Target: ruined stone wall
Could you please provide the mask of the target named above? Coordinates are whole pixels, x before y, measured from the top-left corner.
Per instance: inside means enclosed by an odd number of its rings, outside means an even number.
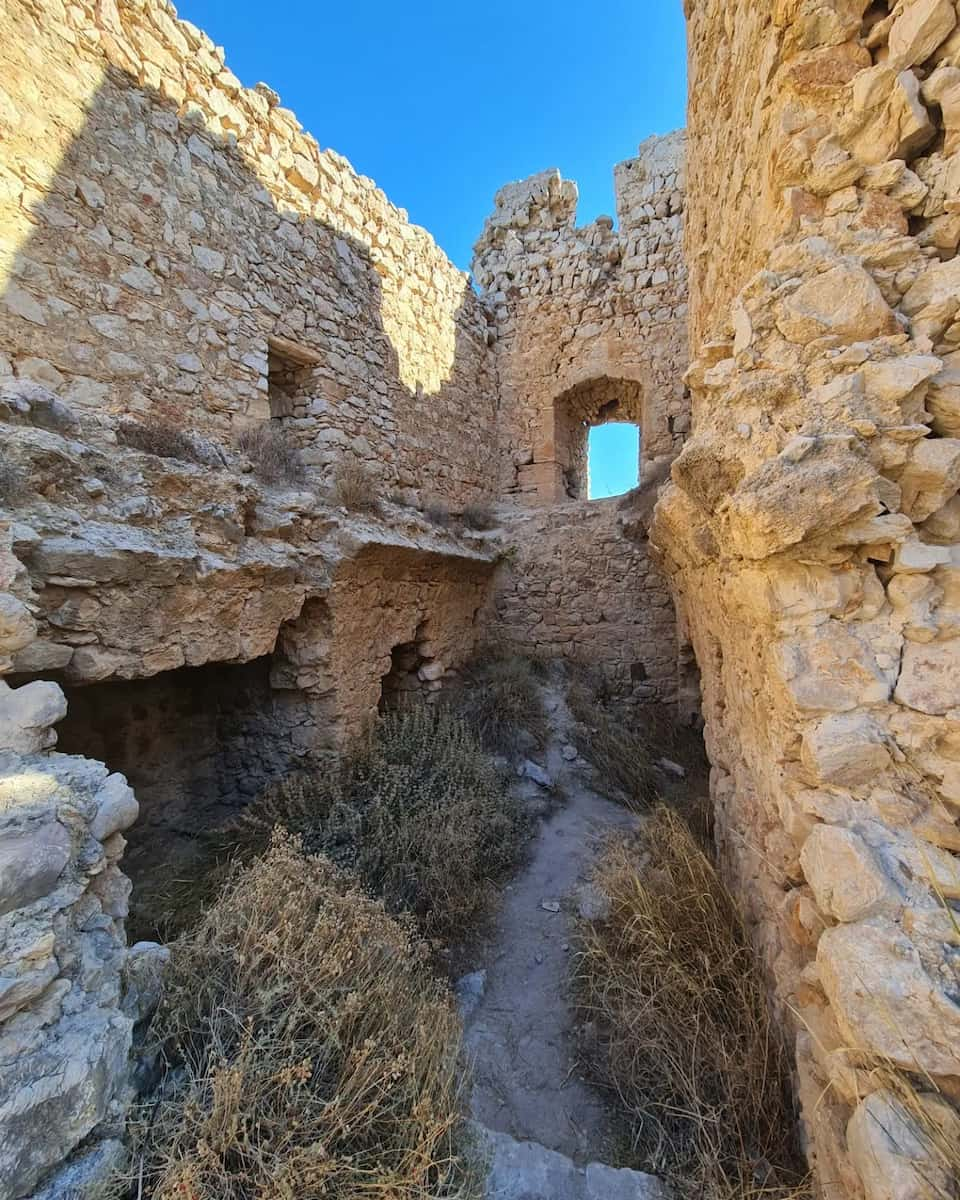
[[[135,1025],[149,1010],[154,980],[167,952],[145,944],[128,951],[124,927],[130,887],[118,864],[126,844],[122,833],[137,817],[137,802],[123,777],[99,763],[49,752],[56,739],[51,726],[65,714],[65,700],[57,685],[39,681],[14,689],[6,683],[15,655],[29,645],[37,633],[29,608],[32,597],[27,575],[11,550],[10,523],[0,520],[0,1197],[6,1200],[32,1193],[41,1182],[51,1186],[37,1196],[64,1195],[72,1187],[83,1193],[119,1161],[124,1115],[130,1100],[128,1057]],[[78,1155],[60,1172],[60,1164],[76,1149]]]
[[[509,552],[497,574],[484,636],[535,658],[559,658],[576,661],[602,675],[618,699],[628,702],[676,701],[677,648],[673,606],[667,585],[649,556],[646,540],[625,536],[619,500],[613,499],[573,506],[562,504],[515,510],[505,523],[504,538]]]
[[[583,420],[593,424],[614,418],[642,424],[643,458],[647,461],[677,452],[687,426],[688,407],[682,377],[686,364],[686,276],[681,247],[684,200],[684,137],[683,132],[643,143],[637,158],[619,165],[615,175],[619,227],[607,216],[579,229],[575,226],[577,189],[554,169],[502,188],[475,251],[474,275],[493,313],[500,403],[501,491],[539,504],[587,494],[576,448],[585,436]],[[581,388],[599,381],[608,382],[621,407],[581,409]]]
[[[889,5],[850,0],[776,5],[770,15],[705,0],[691,4],[691,161],[697,162],[690,234],[693,331],[710,334],[687,378],[693,394],[693,435],[675,464],[651,534],[672,580],[683,637],[691,639],[699,662],[718,827],[726,865],[747,906],[787,1026],[796,1033],[798,1079],[811,1155],[823,1193],[837,1197],[943,1196],[955,1187],[936,1142],[957,1143],[960,1046],[958,943],[960,768],[960,592],[960,401],[954,360],[960,343],[957,162],[958,12],[951,0],[911,0]]]
[[[5,35],[0,53],[0,372],[44,383],[72,405],[89,411],[151,415],[229,443],[241,426],[282,418],[311,464],[323,467],[345,453],[359,457],[388,485],[458,503],[492,490],[496,479],[494,444],[495,389],[485,316],[463,273],[454,268],[428,235],[335,152],[321,149],[266,85],[246,90],[224,64],[223,52],[164,1],[63,4],[58,0],[3,0],[0,12]],[[287,393],[270,400],[271,377]]]

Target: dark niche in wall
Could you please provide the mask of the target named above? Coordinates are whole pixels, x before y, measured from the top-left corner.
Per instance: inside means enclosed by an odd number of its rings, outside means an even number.
[[[131,939],[165,937],[173,933],[165,906],[172,905],[231,843],[225,832],[245,806],[271,781],[302,764],[300,734],[311,718],[301,694],[271,688],[271,658],[263,657],[244,664],[214,664],[182,668],[142,680],[108,682],[67,688],[68,714],[58,727],[58,751],[103,760],[111,770],[123,773],[136,791],[141,815],[126,835],[129,843],[121,865],[134,882],[130,926]]]

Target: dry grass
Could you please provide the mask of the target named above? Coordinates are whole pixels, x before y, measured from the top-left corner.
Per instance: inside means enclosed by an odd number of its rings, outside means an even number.
[[[293,486],[304,483],[307,477],[306,467],[297,448],[291,445],[281,427],[271,423],[248,428],[241,431],[236,439],[237,448],[248,457],[257,476],[266,483]]]
[[[278,836],[263,859],[236,874],[192,934],[176,942],[164,997],[151,1031],[167,1069],[163,1086],[132,1123],[132,1193],[160,1200],[290,1200],[294,1197],[328,1197],[344,1200],[417,1200],[468,1195],[455,1145],[461,1120],[459,1023],[448,993],[430,976],[425,949],[411,933],[322,859],[305,857],[293,838]]]
[[[338,463],[333,476],[333,494],[336,503],[352,511],[374,513],[379,511],[380,505],[376,482],[367,468],[355,458],[345,458]]]
[[[195,463],[199,465],[210,465],[210,455],[189,432],[178,428],[172,423],[158,416],[151,416],[139,421],[126,421],[120,425],[117,432],[119,441],[132,449],[159,457]]]
[[[630,1164],[669,1177],[681,1191],[712,1200],[806,1194],[784,1047],[769,1015],[765,983],[745,933],[739,910],[680,816],[661,806],[645,820],[643,833],[635,841],[612,843],[599,866],[596,883],[612,899],[609,919],[584,925],[576,967],[579,1001],[583,1015],[596,1022],[603,1043],[599,1072],[617,1093],[630,1120],[635,1158]]]
[[[324,853],[341,866],[356,872],[366,887],[383,897],[389,912],[411,912],[428,938],[450,939],[487,911],[496,893],[494,884],[518,862],[526,842],[527,822],[496,768],[466,725],[444,709],[415,704],[383,716],[370,733],[327,770],[291,776],[268,789],[244,812],[244,823],[256,839],[278,825],[302,837],[308,852]]]
[[[540,747],[546,744],[549,729],[539,683],[542,668],[538,664],[519,654],[489,651],[461,670],[460,681],[450,689],[451,701],[457,712],[475,731],[485,746],[495,753],[514,752],[522,748],[523,734],[529,734]]]
[[[446,502],[440,499],[433,499],[426,503],[423,511],[425,516],[430,523],[441,528],[446,528],[450,526],[451,522],[451,515],[449,507]]]
[[[623,798],[631,808],[642,812],[658,802],[659,784],[653,765],[653,757],[648,741],[618,718],[607,706],[607,700],[601,690],[576,679],[568,689],[568,705],[576,723],[574,738],[578,749],[596,768],[596,786],[612,798]]]
[[[463,511],[463,522],[468,529],[479,531],[485,531],[495,527],[496,521],[493,507],[488,501],[475,501],[466,505]]]

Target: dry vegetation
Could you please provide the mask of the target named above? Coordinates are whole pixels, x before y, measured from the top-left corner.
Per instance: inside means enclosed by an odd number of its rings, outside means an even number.
[[[151,1031],[167,1068],[164,1085],[133,1122],[131,1194],[164,1200],[289,1200],[293,1197],[414,1200],[469,1195],[455,1148],[460,1124],[459,1024],[448,993],[430,976],[425,949],[410,932],[323,859],[305,857],[294,838],[277,836],[265,856],[235,876],[193,932],[176,943],[163,1001]]]
[[[446,528],[450,526],[451,522],[451,515],[449,507],[446,502],[440,499],[433,499],[426,503],[423,511],[425,516],[430,523],[441,528]]]
[[[199,465],[210,465],[210,453],[191,434],[159,416],[150,416],[138,421],[125,421],[118,428],[118,438],[122,444],[141,452],[164,458],[195,463]]]
[[[487,501],[475,501],[466,505],[463,511],[463,523],[469,529],[477,531],[485,531],[494,527],[496,522],[493,506]]]
[[[595,1022],[601,1034],[600,1076],[614,1088],[629,1116],[633,1142],[633,1165],[670,1178],[681,1192],[715,1200],[806,1195],[784,1047],[769,1014],[766,988],[736,905],[680,816],[660,806],[647,819],[636,840],[611,844],[598,869],[597,884],[612,902],[608,919],[585,924],[576,968],[580,1003],[584,1016]]]
[[[339,462],[334,472],[332,485],[334,499],[337,504],[351,511],[377,513],[380,509],[380,501],[375,480],[367,468],[355,458],[345,458]]]
[[[257,476],[266,483],[293,486],[305,482],[307,475],[305,465],[298,450],[290,444],[282,428],[274,424],[263,424],[240,431],[237,439],[237,447],[250,461]]]
[[[457,712],[478,735],[485,746],[493,752],[515,751],[521,748],[524,734],[528,734],[541,747],[546,744],[548,726],[540,688],[541,666],[525,656],[489,650],[462,669],[459,683],[451,689],[451,701]]]
[[[466,724],[445,709],[416,704],[382,717],[371,732],[329,769],[291,776],[270,788],[245,812],[244,823],[260,839],[278,825],[302,837],[307,851],[326,854],[340,866],[355,871],[365,886],[383,898],[389,911],[413,913],[427,937],[449,939],[486,911],[495,894],[494,883],[516,864],[526,841],[526,818],[490,759]]]
[[[624,798],[629,806],[641,811],[656,803],[659,795],[658,784],[648,743],[635,728],[627,726],[607,705],[606,698],[598,687],[583,679],[575,679],[568,690],[568,704],[576,723],[574,736],[578,749],[596,768],[597,788],[614,798]]]

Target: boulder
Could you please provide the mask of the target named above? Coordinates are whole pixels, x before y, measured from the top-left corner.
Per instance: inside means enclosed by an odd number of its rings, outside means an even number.
[[[822,912],[842,922],[853,922],[884,913],[894,914],[902,902],[899,892],[868,845],[854,831],[836,826],[820,825],[814,827],[801,850],[800,861],[817,903]]]
[[[847,1126],[847,1144],[851,1159],[863,1185],[866,1200],[940,1200],[953,1194],[955,1182],[952,1171],[937,1149],[937,1144],[960,1143],[960,1117],[935,1095],[917,1096],[917,1107],[926,1117],[919,1120],[892,1091],[882,1090],[873,1092],[860,1102]]]
[[[892,334],[898,331],[896,317],[870,274],[859,263],[844,261],[807,281],[781,304],[776,326],[787,340],[803,344],[827,335],[835,336],[848,343]]]
[[[886,731],[875,719],[864,713],[854,712],[829,716],[807,729],[802,738],[801,760],[816,782],[839,787],[857,787],[868,783],[888,768],[891,762]]]

